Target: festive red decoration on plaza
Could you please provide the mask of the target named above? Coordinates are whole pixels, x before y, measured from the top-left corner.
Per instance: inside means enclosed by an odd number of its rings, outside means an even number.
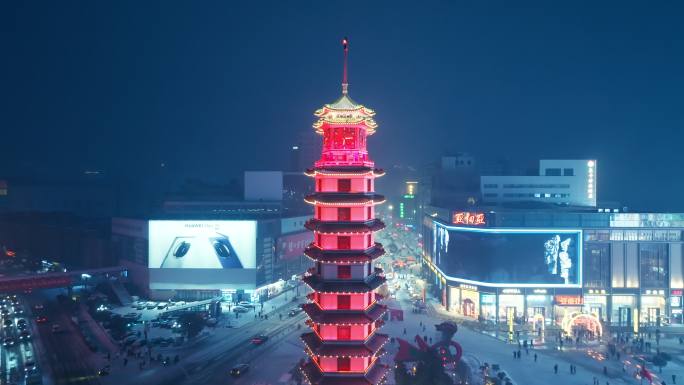
[[[373,119],[374,111],[354,102],[348,95],[347,70],[348,39],[342,41],[344,53],[342,93],[341,98],[314,112],[318,119],[313,126],[317,133],[323,136],[322,156],[306,174],[315,179],[315,193],[306,197],[306,201],[314,206],[314,216],[304,226],[313,232],[315,238],[304,253],[316,263],[307,272],[302,280],[314,290],[308,297],[312,301],[302,306],[309,317],[307,324],[312,331],[301,336],[310,360],[301,368],[307,382],[313,385],[368,385],[382,383],[389,368],[378,360],[384,353],[383,347],[389,339],[387,335],[376,332],[383,323],[382,318],[387,309],[377,301],[382,297],[374,291],[386,281],[382,270],[374,267],[373,261],[384,254],[383,246],[374,241],[374,232],[384,228],[384,224],[375,217],[374,205],[384,202],[384,197],[373,192],[375,178],[385,173],[376,169],[369,158],[365,139],[376,131],[377,125]]]

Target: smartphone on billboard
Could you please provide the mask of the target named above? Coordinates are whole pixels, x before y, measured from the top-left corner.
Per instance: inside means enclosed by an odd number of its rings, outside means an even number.
[[[223,234],[217,233],[219,235],[216,237],[209,238],[211,245],[223,268],[244,268],[229,239],[229,237]]]
[[[190,258],[189,257],[193,248],[194,237],[176,237],[172,243],[160,267],[163,268],[177,268],[190,267],[188,262]]]

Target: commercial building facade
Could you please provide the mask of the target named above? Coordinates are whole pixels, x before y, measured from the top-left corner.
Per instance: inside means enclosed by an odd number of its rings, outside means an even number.
[[[424,241],[423,259],[424,271],[434,293],[440,297],[444,306],[453,313],[502,323],[512,318],[517,322],[536,322],[563,324],[569,317],[585,314],[594,316],[605,325],[633,330],[648,326],[657,327],[668,324],[682,324],[682,293],[684,286],[682,235],[684,228],[684,213],[621,213],[586,211],[567,209],[525,210],[501,209],[466,212],[428,207],[422,228]]]

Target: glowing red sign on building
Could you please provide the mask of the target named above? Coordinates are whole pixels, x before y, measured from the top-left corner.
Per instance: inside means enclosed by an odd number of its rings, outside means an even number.
[[[563,306],[567,306],[582,305],[583,303],[583,297],[579,295],[556,295],[555,297],[555,301],[557,305]]]
[[[486,225],[485,217],[485,213],[469,212],[454,212],[452,215],[452,224],[479,225]]]

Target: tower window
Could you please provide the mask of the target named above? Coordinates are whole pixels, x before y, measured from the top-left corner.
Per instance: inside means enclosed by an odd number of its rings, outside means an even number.
[[[342,249],[344,250],[351,249],[351,237],[349,236],[338,236],[338,249]]]
[[[338,269],[337,274],[337,278],[340,279],[350,279],[351,277],[351,265],[341,265],[337,266]]]
[[[338,326],[337,329],[337,339],[340,340],[350,340],[351,338],[351,326]]]
[[[338,208],[338,220],[341,221],[350,221],[351,219],[351,208],[347,207],[342,207]]]
[[[351,359],[348,357],[338,357],[337,360],[338,367],[338,371],[350,371],[351,369]]]
[[[337,309],[340,310],[347,310],[351,309],[351,296],[349,295],[338,295],[337,298]]]
[[[338,179],[338,192],[350,192],[351,190],[351,180],[349,179]]]
[[[367,191],[370,192],[371,192],[372,188],[372,183],[370,179],[367,179]]]

